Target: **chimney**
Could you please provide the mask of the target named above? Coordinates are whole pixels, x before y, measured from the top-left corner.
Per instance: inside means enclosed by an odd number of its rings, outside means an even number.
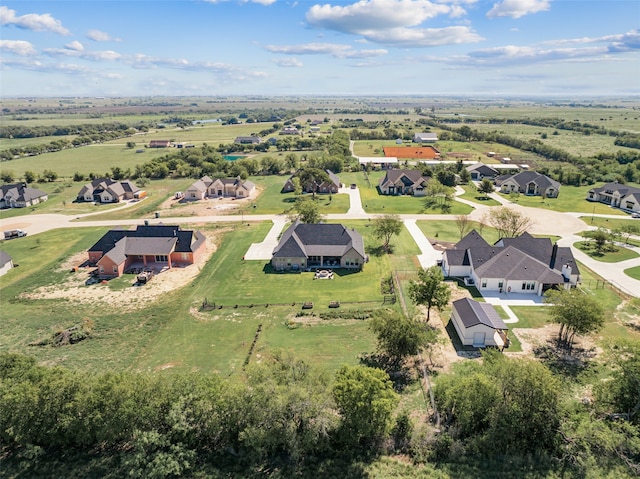
[[[554,243],[552,249],[552,253],[549,266],[551,269],[555,269],[555,264],[557,255],[558,247],[557,243]]]

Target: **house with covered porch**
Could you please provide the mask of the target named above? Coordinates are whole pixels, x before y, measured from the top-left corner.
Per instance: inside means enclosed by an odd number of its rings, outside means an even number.
[[[178,226],[156,225],[140,225],[134,230],[113,229],[109,231],[98,240],[88,251],[88,263],[98,267],[98,276],[105,278],[118,277],[130,269],[151,269],[157,272],[166,269],[170,269],[178,265],[183,266],[193,264],[204,251],[206,241],[205,237],[201,232],[190,230],[183,230]]]

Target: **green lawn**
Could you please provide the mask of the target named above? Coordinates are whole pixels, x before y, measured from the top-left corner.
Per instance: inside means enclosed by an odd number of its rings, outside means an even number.
[[[609,245],[600,253],[596,250],[594,242],[588,241],[581,241],[574,243],[574,246],[588,255],[592,258],[602,262],[613,263],[635,258],[640,256],[638,253],[630,249],[622,247],[617,245],[612,247]]]
[[[580,219],[584,221],[586,224],[600,228],[605,228],[611,230],[618,230],[625,226],[634,226],[640,230],[640,220],[631,218],[627,215],[629,219],[619,218],[606,218],[594,216],[581,216]]]
[[[507,194],[500,193],[504,198],[523,206],[542,208],[560,212],[581,212],[591,214],[604,214],[627,215],[618,209],[609,207],[603,203],[586,201],[587,191],[598,185],[584,186],[579,187],[564,185],[560,188],[560,192],[558,198],[543,198],[539,196],[527,196],[521,194],[514,198]]]
[[[443,220],[418,220],[417,224],[421,230],[428,238],[437,239],[441,241],[457,243],[461,239],[460,235],[460,231],[455,221]],[[494,228],[487,226],[483,226],[479,223],[471,220],[465,234],[474,229],[481,233],[482,237],[490,244],[495,243],[499,238],[499,234]]]
[[[637,280],[640,280],[640,266],[636,266],[636,267],[629,268],[624,270],[624,273],[628,276]]]
[[[458,197],[486,206],[498,206],[501,204],[499,202],[481,193],[479,193],[473,184],[468,184],[466,185],[460,185],[466,192],[462,195],[458,196]]]

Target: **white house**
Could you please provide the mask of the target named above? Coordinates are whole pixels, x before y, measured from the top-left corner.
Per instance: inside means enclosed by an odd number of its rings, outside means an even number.
[[[554,198],[558,197],[560,187],[560,183],[546,176],[533,171],[524,171],[516,174],[500,176],[495,181],[496,185],[502,193],[507,193],[516,192],[530,196],[541,196],[550,198]]]
[[[420,133],[416,133],[415,132],[413,141],[416,143],[434,143],[438,141],[438,138],[436,133],[421,132]]]
[[[209,197],[213,198],[230,197],[239,199],[252,197],[255,191],[255,184],[247,180],[243,180],[239,177],[235,178],[220,178],[212,179],[208,176],[204,176],[192,184],[185,192],[185,199],[190,200],[201,200]]]
[[[640,188],[635,187],[622,184],[616,182],[612,182],[604,185],[598,188],[592,188],[588,193],[586,199],[590,201],[596,201],[631,212],[640,212]]]
[[[481,348],[492,346],[501,348],[508,345],[508,341],[507,336],[508,328],[495,309],[491,304],[478,302],[469,298],[462,298],[452,303],[452,312],[451,321],[454,326],[463,345]]]

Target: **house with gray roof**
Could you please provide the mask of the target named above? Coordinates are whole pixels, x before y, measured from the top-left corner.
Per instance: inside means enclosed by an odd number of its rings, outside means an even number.
[[[495,309],[491,304],[478,302],[469,298],[463,298],[452,302],[452,309],[451,321],[463,345],[481,348],[492,346],[502,348],[508,346],[509,341],[507,337],[508,327],[500,317]]]
[[[560,187],[560,183],[552,179],[545,175],[540,174],[534,171],[524,171],[516,174],[499,176],[495,179],[495,183],[502,193],[506,193],[517,192],[529,196],[541,196],[549,198],[554,198],[558,197]]]
[[[94,178],[91,182],[84,185],[77,195],[77,202],[84,202],[109,203],[116,203],[125,200],[130,200],[136,198],[140,198],[146,195],[144,191],[137,187],[134,183],[129,180],[116,181],[110,178]]]
[[[41,190],[30,187],[25,183],[19,183],[15,184],[7,184],[0,186],[0,209],[11,208],[22,208],[36,205],[42,202],[47,201],[48,197],[47,193]]]
[[[330,170],[326,168],[325,172],[329,175],[327,180],[320,181],[313,184],[301,185],[304,192],[308,193],[333,194],[337,193],[342,184],[338,176]],[[302,170],[299,170],[289,177],[282,188],[281,192],[285,193],[294,191],[295,187],[293,179],[299,175]]]
[[[438,141],[438,138],[436,133],[424,132],[414,133],[414,137],[413,141],[416,143],[434,143]]]
[[[239,144],[245,144],[256,145],[262,143],[262,139],[258,136],[252,136],[254,135],[250,136],[239,136],[235,138],[234,143]]]
[[[590,201],[596,201],[634,213],[640,212],[640,188],[626,185],[615,182],[611,182],[599,187],[593,188],[588,191],[586,199]]]
[[[157,225],[140,225],[134,230],[113,229],[109,231],[98,240],[88,251],[89,264],[98,266],[98,276],[103,278],[118,277],[131,268],[148,269],[159,271],[179,265],[183,266],[193,264],[205,249],[206,239],[201,232],[190,230],[182,230],[179,226]]]
[[[491,246],[474,230],[462,239],[455,247],[444,252],[442,266],[445,276],[464,278],[467,283],[474,284],[481,292],[543,294],[547,289],[576,286],[580,279],[578,266],[569,247],[560,247],[548,238],[536,238],[525,232],[517,238],[503,238]]]
[[[479,181],[485,178],[492,179],[500,175],[498,170],[492,167],[481,162],[478,162],[472,165],[466,166],[467,171],[469,171],[471,179],[475,181]]]
[[[7,253],[4,251],[0,250],[0,276],[4,275],[5,274],[11,269],[14,267],[13,260],[11,256]]]
[[[283,233],[278,245],[274,248],[270,265],[277,271],[302,270],[313,268],[345,268],[355,270],[361,270],[367,259],[365,252],[362,235],[354,229],[350,229],[340,224],[317,223],[309,224],[302,223],[298,220]]]
[[[185,199],[190,200],[202,200],[208,197],[213,198],[251,198],[255,192],[256,188],[254,183],[248,180],[244,180],[239,177],[233,178],[218,178],[212,179],[206,175],[192,184],[185,192]]]
[[[384,195],[402,195],[423,196],[426,194],[425,190],[426,184],[429,180],[429,176],[424,176],[420,170],[414,169],[391,169],[386,171],[385,176],[380,179],[378,186],[380,193]]]

